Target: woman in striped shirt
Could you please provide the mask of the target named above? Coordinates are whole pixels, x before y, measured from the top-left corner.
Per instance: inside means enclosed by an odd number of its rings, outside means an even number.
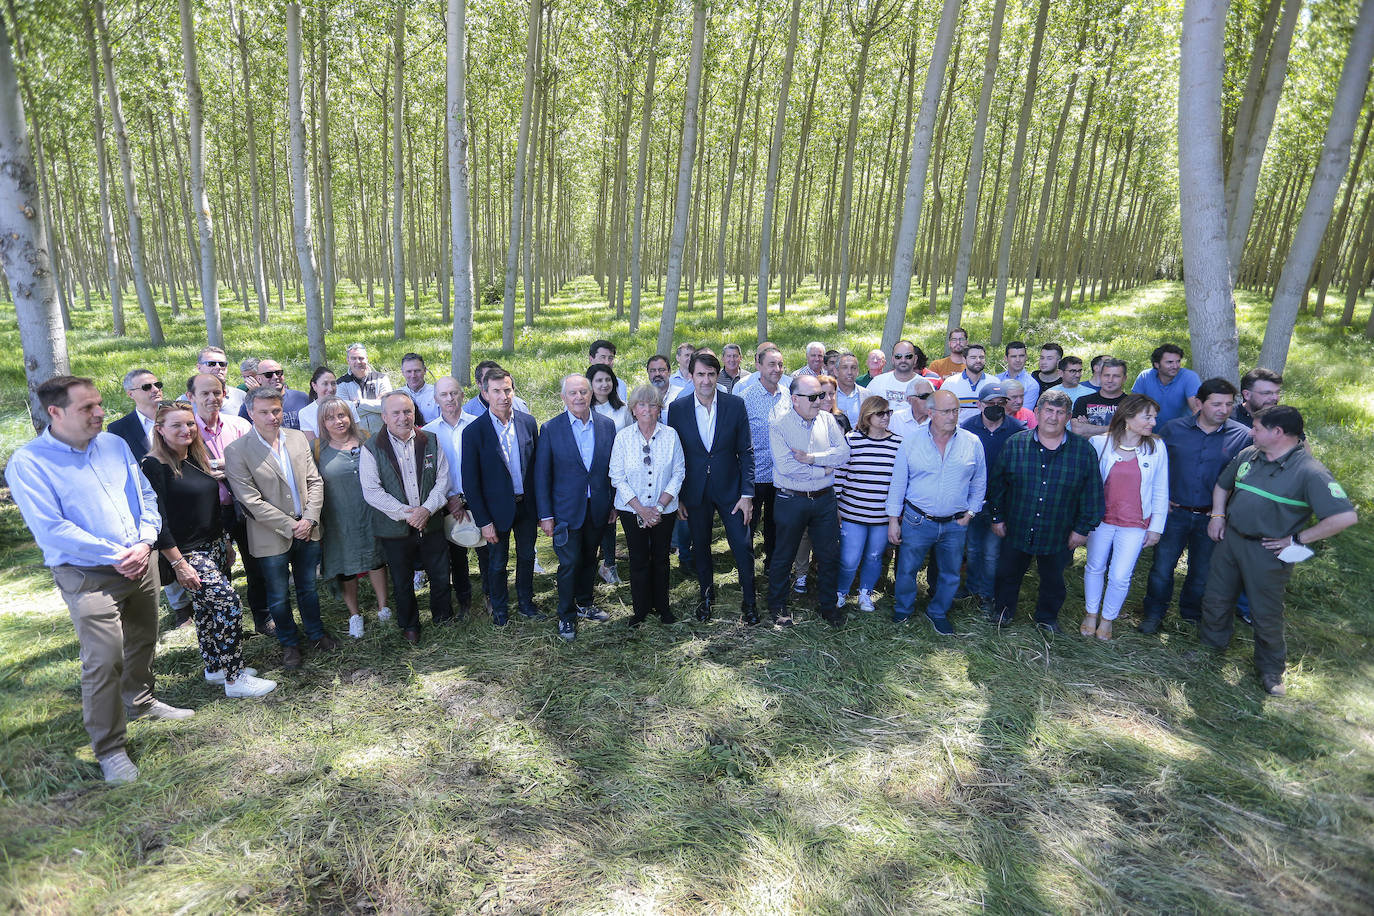
[[[837,595],[837,604],[842,607],[847,601],[848,589],[859,571],[859,609],[864,612],[874,611],[871,593],[880,573],[882,555],[887,546],[887,516],[885,506],[896,455],[903,440],[889,431],[891,411],[888,401],[880,396],[870,396],[862,402],[857,427],[846,436],[851,452],[850,460],[835,473],[835,481],[841,525],[841,568],[838,583],[844,587]]]

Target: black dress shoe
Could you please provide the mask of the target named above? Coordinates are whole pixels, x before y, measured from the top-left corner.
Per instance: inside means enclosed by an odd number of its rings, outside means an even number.
[[[500,627],[504,627],[508,625],[509,619],[509,613],[505,610],[497,610],[493,609],[492,614],[492,619],[495,626]]]
[[[1037,621],[1035,625],[1039,630],[1055,635],[1059,635],[1064,632],[1056,619],[1051,621]]]
[[[542,612],[534,605],[524,605],[519,608],[519,613],[525,618],[533,620],[542,620],[547,619],[547,615]]]
[[[741,616],[744,624],[751,626],[759,624],[759,617],[756,608],[752,606],[741,607]]]
[[[705,622],[710,621],[712,612],[710,599],[704,598],[698,601],[695,610],[695,616],[698,621]]]
[[[415,629],[408,629],[403,631],[403,636],[406,641],[412,645],[417,645],[419,641],[420,637],[419,631]]]

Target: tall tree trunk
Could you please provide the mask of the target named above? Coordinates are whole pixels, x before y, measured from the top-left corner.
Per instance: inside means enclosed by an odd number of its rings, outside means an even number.
[[[1335,199],[1350,162],[1350,148],[1370,78],[1370,67],[1374,59],[1374,0],[1362,0],[1338,86],[1322,149],[1300,221],[1285,260],[1275,293],[1260,354],[1260,365],[1283,373],[1299,306],[1307,291],[1314,262],[1333,209]]]
[[[1371,131],[1374,126],[1374,108],[1370,109],[1365,122],[1350,170],[1351,180],[1347,182],[1340,209],[1327,234],[1326,254],[1322,259],[1317,279],[1317,299],[1313,313],[1319,318],[1323,316],[1325,299],[1331,281],[1337,269],[1345,237],[1354,192],[1367,147]]]
[[[88,4],[83,10],[83,21],[87,37],[88,64],[93,96],[92,114],[96,153],[100,203],[100,222],[112,311],[112,329],[115,336],[125,336],[126,330],[122,299],[122,278],[118,254],[109,181],[109,161],[104,129],[100,67],[91,8]]]
[[[801,180],[811,129],[817,85],[824,63],[824,51],[830,25],[833,0],[828,0],[821,14],[820,32],[817,41],[815,60],[804,106],[799,136],[797,157],[795,162],[787,215],[784,222],[779,263],[782,281],[779,291],[779,315],[784,314],[788,290],[789,256],[794,236],[800,240],[802,234],[797,221],[797,213],[801,199],[809,189],[803,188]],[[803,259],[798,257],[793,259],[798,263],[791,272],[796,276],[801,276]]]
[[[451,373],[462,385],[470,378],[472,321],[474,290],[471,235],[468,220],[469,204],[466,115],[466,0],[447,0],[447,135],[450,221],[452,235],[453,317]]]
[[[655,7],[652,31],[649,41],[637,161],[636,182],[631,249],[631,303],[629,329],[632,335],[639,332],[643,261],[643,216],[651,132],[658,49],[664,13],[664,2],[660,1]]]
[[[692,44],[683,114],[683,123],[672,233],[668,254],[665,295],[663,304],[656,353],[671,353],[679,295],[682,279],[683,258],[691,200],[691,177],[697,138],[697,114],[707,16],[707,0],[693,0],[694,14]]]
[[[403,136],[405,132],[404,117],[404,47],[406,8],[406,0],[398,0],[396,6],[393,42],[394,74],[392,105],[393,128],[392,165],[392,289],[394,303],[393,320],[394,340],[402,340],[405,336],[405,258],[403,228],[404,204],[404,177]]]
[[[147,276],[143,239],[141,210],[133,173],[133,165],[123,113],[115,77],[104,12],[103,0],[93,0],[112,126],[119,154],[125,197],[125,206],[128,229],[128,246],[136,294],[148,328],[150,344],[161,347],[165,340]],[[211,323],[211,315],[207,310],[207,331],[212,335],[220,335],[218,309],[216,305]]]
[[[184,76],[186,81],[189,122],[189,147],[191,194],[195,209],[199,235],[199,266],[202,307],[206,322],[208,345],[224,347],[216,278],[213,227],[209,204],[205,190],[203,98],[198,70],[194,16],[192,12],[190,0],[179,0],[179,10]],[[247,73],[245,63],[245,104],[249,104]]]
[[[245,120],[251,208],[252,268],[255,292],[257,297],[259,322],[266,323],[268,319],[268,292],[265,269],[261,209],[261,195],[257,156],[255,121],[252,108],[250,72],[248,65],[248,45],[244,14],[241,7],[238,12],[237,29],[237,40],[240,68],[244,91]],[[180,0],[184,4],[189,4],[189,0]]]
[[[724,188],[721,200],[719,228],[716,251],[716,266],[717,279],[716,302],[717,321],[723,320],[726,265],[726,251],[729,210],[734,187],[740,141],[758,44],[759,30],[755,30],[751,38],[739,93],[736,99],[735,124],[732,135]],[[763,9],[761,4],[755,15],[755,21],[761,21]]]
[[[1003,321],[1010,267],[1011,246],[1018,212],[1022,168],[1027,130],[1034,103],[1034,96],[1039,74],[1039,64],[1049,4],[1049,0],[1041,0],[1034,35],[1023,102],[1008,180],[1008,192],[998,249],[997,276],[990,344],[996,346],[1002,342]]]
[[[890,353],[901,336],[909,298],[916,244],[925,191],[925,185],[943,80],[958,19],[959,0],[944,0],[941,16],[923,89],[922,99],[914,134],[912,157],[906,182],[901,223],[896,242],[887,312],[881,344],[883,350]]]
[[[1222,167],[1221,117],[1225,19],[1228,0],[1186,0],[1182,24],[1179,96],[1179,156],[1180,204],[1185,287],[1194,368],[1204,379],[1218,376],[1239,381],[1238,341],[1230,271],[1227,264],[1226,221]]]
[[[503,304],[503,351],[511,352],[514,348],[515,288],[521,248],[526,162],[533,91],[536,78],[537,47],[542,7],[542,0],[530,0],[526,50],[524,91],[519,126],[511,203],[510,234],[507,252]]]
[[[334,325],[335,292],[337,281],[336,250],[336,230],[333,211],[332,160],[330,141],[330,117],[328,79],[328,51],[327,42],[329,18],[326,2],[321,2],[318,9],[319,48],[318,57],[319,128],[319,159],[321,214],[323,226],[323,256],[321,264],[322,294],[325,329],[332,330]]]
[[[300,4],[290,2],[287,7],[287,30],[288,110],[290,137],[290,162],[294,242],[304,295],[308,343],[308,357],[312,365],[324,365],[326,361],[324,326],[321,294],[311,230],[309,175],[305,159],[305,128],[302,101],[303,92],[300,32]]]
[[[786,131],[786,115],[796,47],[801,0],[794,0],[789,20],[787,44],[766,174],[760,233],[757,299],[757,334],[760,341],[767,339],[768,327],[768,297],[770,286],[770,259],[773,229],[773,217],[782,147]]]
[[[49,243],[39,198],[39,184],[31,156],[22,98],[13,60],[6,23],[0,17],[0,260],[7,278],[19,326],[31,419],[36,432],[46,427],[48,418],[37,402],[36,388],[49,378],[70,372],[65,334],[49,260]]]

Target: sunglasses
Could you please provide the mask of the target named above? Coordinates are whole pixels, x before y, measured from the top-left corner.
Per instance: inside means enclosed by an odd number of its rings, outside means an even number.
[[[894,355],[894,360],[909,360],[907,359],[915,360],[915,354],[909,354],[905,355]]]
[[[921,400],[924,401],[930,398],[933,394],[933,392],[922,392],[924,393],[906,395],[909,397],[916,397]]]
[[[135,390],[140,390],[144,392],[149,392],[155,389],[159,391],[163,389],[163,383],[159,381],[153,381],[155,382],[145,383],[135,387]]]
[[[264,371],[259,374],[264,378],[274,378],[272,377],[280,378],[284,377],[284,370],[274,370],[272,371]]]
[[[890,410],[873,411],[875,412],[871,416],[878,417],[891,417],[892,411]]]
[[[202,365],[213,368],[223,368],[228,366],[227,361],[207,360],[201,363]]]
[[[793,394],[793,397],[802,398],[812,403],[813,403],[827,396],[823,391],[818,393],[808,394]]]

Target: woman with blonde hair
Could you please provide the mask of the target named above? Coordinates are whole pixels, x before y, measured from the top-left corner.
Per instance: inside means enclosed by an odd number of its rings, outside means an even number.
[[[228,697],[253,697],[272,692],[276,682],[256,677],[256,670],[244,666],[241,651],[241,605],[229,577],[224,574],[229,542],[224,526],[219,491],[223,473],[213,469],[190,404],[184,401],[163,402],[156,411],[148,453],[142,461],[142,469],[156,493],[164,524],[154,547],[160,551],[159,568],[163,581],[175,580],[189,595],[207,682],[224,685]]]
[[[850,586],[857,572],[859,581],[858,600],[860,610],[865,613],[874,611],[872,592],[881,571],[883,553],[887,548],[888,519],[886,501],[895,461],[902,439],[889,430],[891,411],[889,402],[881,396],[869,396],[861,403],[857,427],[846,436],[850,449],[850,460],[835,472],[841,535],[840,541],[841,559],[837,604],[845,604]]]
[[[321,518],[321,569],[323,578],[339,580],[343,600],[350,613],[349,633],[355,640],[364,636],[364,625],[358,598],[358,579],[366,573],[372,585],[379,607],[377,618],[383,622],[392,616],[386,601],[388,583],[384,560],[373,531],[371,511],[364,500],[358,470],[359,456],[363,440],[369,436],[358,424],[348,403],[337,396],[321,399],[318,411],[319,437],[315,446],[316,460],[324,483],[325,495]]]
[[[1106,641],[1111,639],[1113,622],[1117,618],[1128,591],[1134,567],[1143,548],[1157,543],[1164,529],[1168,513],[1168,455],[1162,441],[1152,434],[1160,406],[1147,395],[1132,394],[1122,399],[1105,433],[1089,438],[1098,455],[1104,490],[1105,513],[1103,522],[1088,535],[1084,581],[1086,613],[1079,633]]]

